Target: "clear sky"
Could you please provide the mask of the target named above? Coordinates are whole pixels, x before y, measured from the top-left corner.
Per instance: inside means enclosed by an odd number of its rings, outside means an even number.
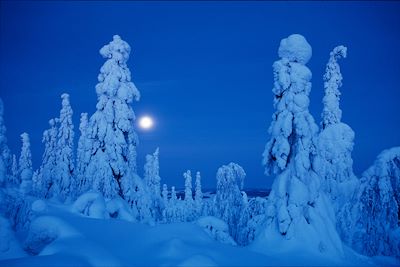
[[[111,40],[114,34],[118,34],[131,45],[133,52],[128,63],[134,82],[142,94],[140,102],[134,103],[133,108],[138,117],[148,113],[155,118],[156,127],[150,131],[138,130],[140,141],[138,149],[139,174],[142,174],[145,155],[160,147],[160,170],[163,183],[183,187],[184,183],[182,173],[187,169],[202,171],[204,187],[214,187],[217,167],[232,161],[241,164],[247,173],[245,187],[269,187],[273,178],[264,176],[260,157],[269,138],[268,131],[273,111],[271,90],[273,85],[272,63],[278,59],[277,52],[280,40],[293,33],[303,34],[313,48],[313,56],[308,66],[313,73],[310,110],[318,124],[322,108],[323,86],[322,78],[329,53],[337,45],[343,44],[348,47],[348,58],[341,61],[343,80],[341,107],[343,111],[343,121],[351,126],[356,134],[353,158],[357,176],[370,165],[381,150],[400,145],[400,29],[400,2],[344,2],[258,2],[81,2],[69,1],[47,2],[10,2],[0,1],[0,93],[5,105],[5,120],[9,145],[13,152],[19,154],[21,133],[25,131],[30,134],[35,169],[40,165],[43,148],[41,141],[42,132],[47,128],[49,119],[58,116],[61,104],[60,95],[64,92],[70,93],[77,139],[79,135],[79,117],[81,112],[94,113],[96,102],[95,87],[99,70],[104,61],[97,51]]]

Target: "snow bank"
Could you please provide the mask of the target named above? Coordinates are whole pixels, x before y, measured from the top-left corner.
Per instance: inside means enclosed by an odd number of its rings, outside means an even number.
[[[270,250],[264,250],[259,253],[248,247],[241,247],[224,244],[214,240],[205,232],[203,227],[193,223],[182,223],[160,224],[153,227],[139,223],[134,223],[121,220],[96,220],[83,216],[77,216],[69,212],[68,206],[48,203],[48,216],[40,217],[32,223],[32,231],[37,234],[43,232],[45,238],[47,229],[51,230],[53,242],[45,244],[39,242],[40,238],[31,245],[39,250],[38,245],[43,245],[42,249],[37,256],[0,261],[0,266],[144,266],[291,266],[296,265],[365,266],[372,265],[373,261],[365,257],[355,257],[353,253],[349,253],[345,261],[331,259],[301,250],[302,244],[298,242],[297,247],[293,247],[289,258],[286,247],[280,247],[279,243]],[[207,223],[226,230],[226,224],[209,219]]]
[[[72,236],[78,234],[78,232],[61,219],[56,217],[50,216],[42,216],[35,219],[31,224],[29,230],[28,235],[24,243],[24,247],[27,252],[31,254],[36,255],[40,253],[44,247],[54,241],[58,238],[63,238]]]
[[[2,260],[10,258],[14,258],[23,257],[27,254],[23,251],[14,235],[14,232],[12,231],[11,226],[8,220],[0,216],[0,241],[1,239],[0,246],[0,260]]]

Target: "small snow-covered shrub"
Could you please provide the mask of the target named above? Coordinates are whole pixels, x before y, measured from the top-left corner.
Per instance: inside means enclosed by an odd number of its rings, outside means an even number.
[[[236,246],[236,242],[233,239],[229,234],[229,228],[227,223],[215,217],[211,216],[205,216],[207,217],[202,217],[197,220],[197,225],[198,225],[203,228],[208,235],[209,235],[214,239],[222,243]]]
[[[35,255],[39,254],[47,245],[51,243],[58,238],[65,237],[78,234],[78,232],[67,224],[62,220],[58,218],[50,216],[43,216],[35,219],[31,224],[29,230],[28,235],[24,243],[24,249],[29,253]]]
[[[103,197],[100,193],[94,192],[89,192],[83,194],[76,200],[72,206],[72,210],[77,213],[79,213],[85,216],[101,219],[108,218],[108,213],[107,213],[105,201]]]
[[[108,213],[111,218],[115,218],[132,222],[136,221],[135,220],[136,215],[134,216],[131,211],[127,204],[123,199],[119,198],[114,198],[106,203],[106,208]]]

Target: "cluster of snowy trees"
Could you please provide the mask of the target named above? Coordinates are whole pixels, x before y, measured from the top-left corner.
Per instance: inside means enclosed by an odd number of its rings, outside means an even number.
[[[6,130],[3,121],[3,106],[0,102],[0,139],[1,157],[0,166],[2,187],[7,189],[5,196],[1,198],[5,203],[3,212],[13,219],[14,228],[26,228],[33,215],[30,206],[37,199],[61,202],[72,206],[74,212],[97,218],[118,218],[152,224],[157,223],[186,222],[194,221],[203,216],[213,215],[226,223],[229,235],[239,244],[249,244],[248,235],[253,239],[252,230],[247,230],[247,222],[252,217],[251,210],[246,194],[242,191],[245,173],[239,165],[232,163],[219,169],[217,173],[217,192],[213,198],[204,199],[202,189],[200,172],[196,172],[194,179],[190,170],[183,173],[184,183],[184,196],[178,198],[174,185],[169,190],[165,183],[161,189],[161,180],[159,170],[159,148],[152,154],[146,156],[143,179],[138,173],[136,164],[138,137],[134,128],[135,115],[131,105],[140,98],[140,93],[131,80],[131,75],[127,65],[131,47],[116,34],[110,43],[101,48],[100,53],[106,60],[100,71],[96,88],[98,102],[95,113],[90,116],[86,113],[81,114],[79,129],[80,133],[75,151],[74,146],[75,130],[72,119],[73,111],[68,94],[61,94],[61,109],[58,117],[49,120],[49,127],[43,134],[44,151],[41,165],[37,170],[33,170],[29,136],[26,132],[22,134],[22,146],[18,163],[15,155],[11,155],[5,135]]]
[[[325,95],[323,99],[324,108],[322,113],[321,130],[317,126],[308,110],[309,101],[308,96],[311,89],[311,72],[305,65],[312,56],[312,48],[302,35],[294,34],[282,40],[278,52],[280,59],[274,63],[274,105],[276,109],[269,131],[271,138],[267,143],[263,157],[266,175],[276,175],[268,201],[266,230],[264,230],[265,240],[272,236],[291,242],[300,242],[310,244],[322,252],[329,251],[342,256],[343,250],[341,240],[361,253],[371,256],[376,255],[400,256],[399,215],[399,201],[400,163],[399,159],[400,147],[393,148],[382,153],[372,167],[362,174],[362,178],[358,179],[353,172],[351,155],[354,143],[354,131],[346,124],[341,122],[342,111],[339,106],[342,78],[338,59],[347,57],[347,49],[343,46],[335,47],[330,54],[324,77]],[[267,241],[266,246],[274,244]]]
[[[190,170],[183,173],[184,183],[184,196],[178,198],[176,189],[161,183],[158,147],[154,153],[146,156],[143,179],[138,173],[136,165],[138,138],[134,128],[135,115],[131,105],[140,99],[140,93],[131,80],[131,73],[126,65],[132,48],[116,34],[110,43],[101,48],[100,53],[106,60],[100,71],[96,87],[97,101],[95,114],[82,113],[79,128],[80,134],[75,152],[74,145],[74,126],[72,122],[73,112],[68,94],[63,94],[59,117],[49,120],[49,127],[43,134],[44,151],[40,167],[33,171],[29,136],[26,132],[21,135],[22,145],[19,162],[7,146],[6,129],[3,120],[3,104],[0,99],[0,189],[1,210],[11,221],[16,230],[28,227],[34,213],[30,204],[39,199],[71,204],[73,212],[97,218],[116,218],[152,224],[196,221],[216,239],[229,244],[247,245],[260,239],[264,247],[275,246],[277,241],[306,243],[323,253],[327,251],[343,255],[342,241],[365,255],[400,255],[399,205],[400,197],[400,146],[381,153],[374,164],[358,179],[353,172],[351,155],[354,143],[354,131],[346,124],[341,122],[342,112],[339,105],[342,77],[338,60],[347,56],[347,48],[339,45],[331,52],[324,77],[325,94],[323,101],[322,119],[319,128],[308,109],[312,73],[306,65],[311,58],[312,48],[303,36],[296,34],[282,40],[278,51],[279,59],[273,64],[274,80],[273,88],[275,113],[269,130],[271,136],[262,155],[266,176],[275,176],[269,198],[248,198],[243,190],[246,173],[240,165],[232,163],[219,167],[216,174],[216,194],[210,197],[204,197],[201,184],[201,174],[197,171],[194,180]]]

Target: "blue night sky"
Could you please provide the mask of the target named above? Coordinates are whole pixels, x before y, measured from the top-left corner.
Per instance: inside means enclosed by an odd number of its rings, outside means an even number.
[[[43,148],[41,141],[42,132],[48,128],[48,120],[59,115],[61,103],[60,96],[64,91],[71,95],[77,141],[79,134],[79,117],[81,112],[93,113],[97,102],[95,88],[100,67],[105,62],[97,51],[111,40],[114,34],[118,34],[131,45],[133,52],[128,63],[135,83],[143,96],[133,107],[138,117],[148,113],[156,119],[156,127],[150,131],[138,130],[140,141],[138,149],[139,174],[142,174],[145,155],[160,147],[160,170],[163,183],[183,187],[184,182],[182,174],[186,169],[201,170],[204,187],[214,187],[217,167],[232,161],[241,164],[247,173],[245,187],[269,187],[272,179],[264,176],[260,157],[269,138],[267,131],[273,112],[271,89],[273,85],[272,63],[278,59],[277,52],[280,40],[293,33],[303,34],[313,48],[313,56],[308,65],[313,73],[310,111],[319,124],[323,94],[323,75],[330,51],[337,45],[342,44],[348,46],[348,58],[341,61],[343,80],[341,107],[343,111],[343,121],[351,126],[357,135],[353,155],[355,171],[358,175],[370,165],[381,150],[400,144],[399,124],[400,72],[400,2],[156,2],[1,2],[0,63],[0,93],[5,105],[5,120],[9,145],[13,152],[19,155],[21,133],[25,131],[30,134],[35,169],[40,165]]]

